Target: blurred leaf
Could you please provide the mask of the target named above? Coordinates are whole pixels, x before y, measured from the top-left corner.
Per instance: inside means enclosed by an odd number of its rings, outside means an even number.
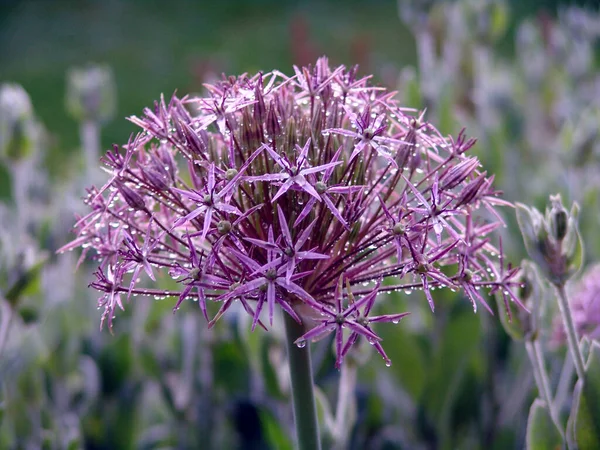
[[[112,338],[111,342],[102,350],[98,360],[98,364],[102,378],[102,389],[105,395],[110,395],[117,392],[130,377],[132,369],[133,355],[131,336],[127,334],[122,334]]]
[[[16,306],[23,295],[32,295],[39,292],[40,284],[40,276],[41,270],[47,259],[45,255],[42,255],[36,263],[19,275],[17,279],[9,289],[5,296],[6,299],[12,307]]]
[[[268,395],[275,399],[284,399],[285,397],[280,389],[279,382],[277,376],[269,358],[269,353],[272,345],[270,336],[263,336],[262,340],[262,344],[260,347],[260,359],[263,379]],[[259,334],[258,332],[253,334]]]
[[[214,344],[213,348],[215,379],[215,384],[221,385],[228,393],[247,392],[249,388],[249,375],[250,368],[247,355],[244,351],[244,347],[239,340],[226,342],[222,341]]]
[[[577,444],[579,450],[594,450],[600,448],[600,344],[593,342],[590,347],[590,351],[586,366],[585,379],[578,382],[578,392],[576,393],[570,420],[572,429],[573,436]]]
[[[444,135],[450,134],[456,130],[455,116],[454,111],[454,98],[453,91],[447,88],[442,90],[441,98],[437,105],[439,117],[437,127],[440,132]]]
[[[279,421],[268,412],[263,409],[260,412],[260,417],[265,435],[267,440],[270,444],[270,448],[278,450],[294,450],[293,442],[290,438],[289,433],[285,428],[283,428]]]
[[[440,345],[433,360],[433,366],[429,371],[430,382],[426,390],[426,397],[429,411],[434,414],[440,414],[447,399],[453,388],[457,387],[457,377],[462,377],[468,361],[476,349],[480,346],[481,332],[480,318],[470,310],[460,308],[451,315],[440,337]]]
[[[4,202],[11,198],[11,189],[12,187],[10,182],[11,178],[10,173],[6,165],[0,162],[0,199]]]
[[[321,440],[326,442],[329,447],[334,436],[335,418],[334,413],[327,397],[319,387],[315,385],[314,390],[319,427],[321,431]]]
[[[490,36],[494,41],[500,38],[505,34],[509,21],[509,13],[507,5],[503,2],[494,2],[491,7],[490,16],[490,31],[489,29]]]
[[[527,450],[560,450],[562,447],[562,439],[556,428],[544,403],[541,399],[536,399],[530,409],[527,425],[526,444]]]
[[[145,373],[148,376],[152,379],[157,379],[161,376],[162,372],[158,357],[156,353],[156,349],[150,348],[145,345],[138,346],[137,357],[139,362],[142,369]]]
[[[376,327],[377,332],[383,340],[382,344],[388,356],[392,361],[391,367],[385,370],[393,372],[394,377],[411,396],[414,401],[419,401],[427,380],[427,374],[425,359],[423,350],[416,336],[411,333],[407,329],[402,322],[395,326],[388,324],[383,324]]]

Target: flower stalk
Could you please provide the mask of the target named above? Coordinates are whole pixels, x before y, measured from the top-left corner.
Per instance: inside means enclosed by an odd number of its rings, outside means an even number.
[[[285,314],[284,320],[290,373],[295,426],[298,445],[298,450],[320,450],[321,446],[313,383],[310,344],[298,345],[294,342],[304,334],[304,327],[296,322],[290,315]]]
[[[525,346],[534,371],[534,378],[540,395],[542,399],[546,404],[552,421],[557,429],[562,439],[564,440],[564,430],[561,424],[557,411],[557,406],[553,400],[550,387],[550,383],[545,364],[542,350],[538,339],[526,341]]]
[[[555,284],[560,313],[562,318],[567,340],[569,351],[574,363],[576,372],[579,380],[584,380],[585,368],[583,357],[579,345],[579,340],[571,312],[567,295],[564,284]]]

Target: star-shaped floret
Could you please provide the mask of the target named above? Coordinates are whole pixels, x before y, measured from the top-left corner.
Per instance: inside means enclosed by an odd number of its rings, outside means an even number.
[[[122,253],[125,260],[123,267],[126,272],[133,271],[127,299],[129,299],[136,282],[138,275],[142,268],[151,279],[155,282],[155,277],[152,270],[151,264],[148,258],[154,249],[159,243],[161,239],[154,239],[150,236],[152,224],[152,220],[150,218],[142,247],[140,248],[136,240],[131,235],[127,235],[124,242],[127,249]]]
[[[190,251],[190,260],[188,265],[184,266],[178,264],[174,267],[170,269],[169,273],[173,278],[177,278],[179,283],[183,283],[185,287],[180,296],[174,308],[174,312],[178,310],[181,304],[188,296],[193,289],[196,288],[198,297],[199,305],[206,320],[209,321],[206,306],[206,298],[205,289],[226,289],[230,284],[228,280],[218,276],[206,273],[206,267],[202,263],[203,252],[199,257],[189,233],[187,237],[188,246]]]
[[[347,307],[343,306],[343,275],[338,280],[334,295],[334,307],[319,303],[308,303],[312,307],[324,317],[316,319],[320,323],[296,340],[296,345],[303,346],[308,341],[316,341],[335,330],[336,362],[336,368],[340,368],[344,357],[359,336],[365,337],[377,350],[389,366],[390,361],[380,344],[381,338],[370,329],[369,322],[391,322],[396,323],[410,313],[369,317],[368,316],[378,293],[378,286],[370,293],[356,302],[347,284],[347,288],[349,301]],[[350,333],[345,345],[344,343],[343,328],[349,329]]]
[[[102,296],[98,299],[98,308],[105,308],[101,320],[101,329],[106,321],[110,330],[112,330],[112,322],[115,310],[118,306],[122,311],[124,308],[121,298],[121,293],[119,289],[123,273],[122,267],[118,266],[114,267],[109,265],[106,270],[106,275],[101,268],[95,271],[96,280],[89,285],[102,292]]]
[[[258,275],[258,276],[247,281],[236,288],[221,296],[218,300],[226,300],[231,297],[254,293],[258,296],[258,302],[253,324],[254,329],[265,301],[267,302],[269,313],[269,322],[272,326],[275,304],[277,303],[289,314],[297,321],[301,321],[280,292],[282,290],[294,295],[306,302],[308,301],[316,303],[314,299],[303,289],[291,280],[288,280],[284,275],[286,271],[286,266],[274,267],[276,259],[276,247],[271,227],[269,231],[269,243],[271,247],[267,248],[267,263],[261,266],[258,262],[246,255],[236,250],[230,250],[247,269],[252,273],[251,277]]]
[[[283,168],[282,172],[274,174],[267,174],[256,176],[250,176],[244,177],[244,181],[257,182],[255,181],[283,182],[278,191],[272,199],[273,203],[291,188],[303,191],[307,193],[318,201],[322,200],[320,195],[306,178],[307,175],[323,172],[338,165],[342,164],[342,161],[336,161],[321,165],[310,167],[308,161],[308,152],[310,148],[311,140],[310,137],[302,148],[296,145],[298,155],[294,165],[284,156],[279,155],[271,146],[266,146],[266,149],[278,165]]]
[[[331,128],[322,131],[326,134],[332,133],[354,138],[356,142],[354,149],[349,159],[349,163],[360,154],[365,149],[371,147],[381,156],[388,160],[390,164],[397,168],[397,164],[392,156],[392,152],[389,146],[393,144],[407,144],[404,141],[384,136],[387,126],[385,122],[387,115],[383,113],[372,117],[370,107],[365,107],[362,114],[356,114],[346,107],[345,108],[353,128],[357,131],[350,130],[343,128]]]
[[[277,205],[278,212],[278,216],[282,234],[282,239],[279,239],[275,242],[264,241],[252,238],[244,238],[248,241],[266,250],[276,250],[282,256],[274,259],[267,265],[263,268],[269,269],[278,267],[285,261],[286,273],[286,279],[290,281],[295,269],[301,261],[306,260],[328,259],[329,256],[313,251],[316,249],[305,250],[301,250],[310,237],[317,220],[316,218],[300,235],[294,244],[291,232],[287,224],[287,220],[283,211],[279,205]]]
[[[333,195],[346,195],[361,191],[364,186],[354,185],[339,185],[329,186],[328,183],[336,166],[333,165],[324,171],[321,180],[313,183],[312,186],[319,196],[336,219],[348,230],[350,226],[340,213],[334,201]],[[314,204],[319,200],[312,196],[306,204],[294,223],[294,227],[298,226],[304,218],[308,216],[313,209]],[[338,162],[343,148],[341,146],[334,155],[332,159],[332,163]],[[312,177],[309,181],[313,181],[316,177]]]

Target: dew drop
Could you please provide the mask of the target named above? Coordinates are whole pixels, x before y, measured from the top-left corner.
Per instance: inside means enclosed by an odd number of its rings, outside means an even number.
[[[386,361],[385,359],[385,363],[386,367],[390,367],[392,364],[391,360],[387,359]]]
[[[300,348],[304,348],[306,345],[306,341],[304,340],[298,340],[296,343],[297,347]]]

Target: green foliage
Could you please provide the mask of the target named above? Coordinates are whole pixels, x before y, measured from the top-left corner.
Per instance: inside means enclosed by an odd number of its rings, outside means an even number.
[[[527,450],[562,450],[562,441],[561,437],[553,423],[545,404],[542,400],[536,399],[531,407],[527,423],[527,429],[526,446]]]
[[[570,437],[579,450],[590,450],[600,448],[600,344],[594,341],[591,345],[588,358],[585,369],[585,379],[580,381],[577,388],[569,422]]]

